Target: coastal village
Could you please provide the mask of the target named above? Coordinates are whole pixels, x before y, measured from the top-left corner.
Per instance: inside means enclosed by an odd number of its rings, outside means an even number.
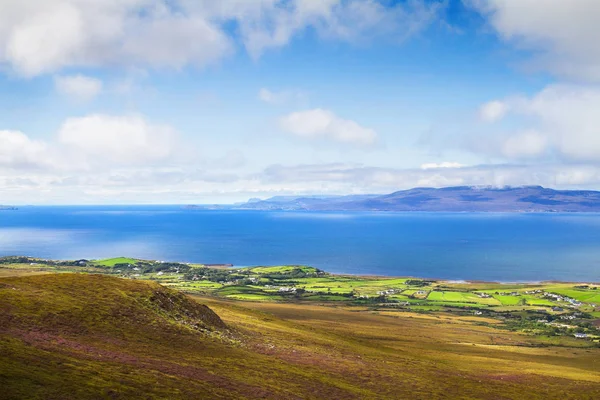
[[[498,320],[502,323],[496,326],[533,335],[565,336],[600,344],[600,283],[533,283],[508,284],[477,282],[455,282],[409,278],[367,277],[331,274],[309,266],[280,266],[235,268],[229,265],[212,265],[120,258],[104,260],[85,260],[65,261],[43,260],[24,257],[5,257],[0,260],[0,268],[26,268],[38,270],[78,271],[109,274],[131,279],[154,280],[187,293],[213,296],[234,300],[268,302],[314,302],[320,304],[344,304],[363,307],[371,311],[413,312],[433,315],[444,313]]]

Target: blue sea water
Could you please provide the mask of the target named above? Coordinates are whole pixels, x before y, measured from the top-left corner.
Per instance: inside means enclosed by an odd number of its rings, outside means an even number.
[[[0,255],[26,255],[47,258],[66,259],[128,256],[149,259],[205,263],[230,263],[238,266],[296,264],[310,265],[335,273],[411,276],[463,280],[528,281],[555,280],[580,281],[600,281],[600,214],[513,214],[491,213],[422,213],[209,211],[184,209],[180,206],[70,207],[23,207],[18,211],[0,211]]]

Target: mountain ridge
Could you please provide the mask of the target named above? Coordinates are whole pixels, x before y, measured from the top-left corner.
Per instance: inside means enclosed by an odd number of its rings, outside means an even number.
[[[209,209],[263,210],[284,211],[405,211],[456,212],[600,212],[600,191],[586,190],[560,190],[536,186],[508,187],[490,187],[455,186],[455,187],[434,188],[420,187],[383,194],[346,195],[336,196],[305,195],[301,196],[278,196],[263,200],[253,199],[249,202],[228,206],[188,206],[188,208]]]

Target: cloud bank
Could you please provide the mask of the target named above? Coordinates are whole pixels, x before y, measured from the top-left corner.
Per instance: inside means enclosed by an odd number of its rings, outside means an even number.
[[[77,101],[89,101],[93,99],[101,93],[103,88],[103,82],[99,79],[82,75],[81,73],[76,75],[68,76],[57,76],[54,80],[55,86],[58,92],[62,94],[70,97]]]
[[[51,141],[34,140],[21,131],[0,131],[0,165],[6,169],[15,171],[36,169],[49,173],[62,171],[67,172],[87,170],[104,170],[127,166],[143,166],[162,161],[166,161],[174,155],[179,145],[177,132],[169,126],[154,124],[147,121],[140,115],[115,116],[100,114],[93,114],[89,116],[69,118],[64,121],[59,130]]]
[[[259,58],[266,50],[287,45],[294,36],[310,28],[322,37],[335,40],[356,41],[378,36],[404,38],[423,30],[443,11],[443,4],[435,2],[427,3],[412,0],[389,7],[385,1],[337,0],[218,0],[43,0],[2,0],[0,18],[0,63],[7,65],[19,75],[30,77],[71,67],[94,67],[112,65],[178,69],[188,66],[203,67],[215,63],[234,52],[239,42],[253,58]]]
[[[374,130],[362,126],[355,121],[346,119],[339,117],[329,110],[317,109],[295,112],[285,116],[280,119],[280,125],[283,130],[299,137],[307,139],[315,139],[324,138],[342,143],[360,146],[371,146],[375,144],[377,140],[377,134]]]
[[[501,38],[521,48],[533,50],[538,54],[531,60],[531,66],[538,69],[544,69],[561,76],[577,80],[600,81],[600,48],[594,39],[600,36],[600,2],[593,0],[548,1],[530,0],[466,0],[466,3],[472,6],[488,18],[489,22]]]
[[[498,140],[500,145],[495,147],[500,150],[502,155],[510,159],[533,158],[545,158],[549,155],[570,162],[597,162],[600,157],[600,87],[596,85],[553,84],[548,86],[541,91],[531,96],[515,96],[505,99],[495,100],[483,106],[483,119],[491,125],[500,125],[504,133]],[[494,114],[494,118],[488,118],[490,107],[503,112]],[[516,132],[511,129],[516,123],[520,128]]]

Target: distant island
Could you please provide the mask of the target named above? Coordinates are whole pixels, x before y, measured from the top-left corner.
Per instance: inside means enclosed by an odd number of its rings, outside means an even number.
[[[18,208],[17,207],[2,205],[0,205],[0,211],[7,211],[14,210],[18,210]]]
[[[280,211],[400,211],[455,212],[600,212],[600,192],[588,190],[556,190],[539,186],[507,187],[503,188],[458,186],[443,188],[416,188],[383,195],[377,194],[334,196],[278,196],[264,200],[252,199],[245,203],[230,205],[195,205],[185,206],[189,209],[275,210]]]

